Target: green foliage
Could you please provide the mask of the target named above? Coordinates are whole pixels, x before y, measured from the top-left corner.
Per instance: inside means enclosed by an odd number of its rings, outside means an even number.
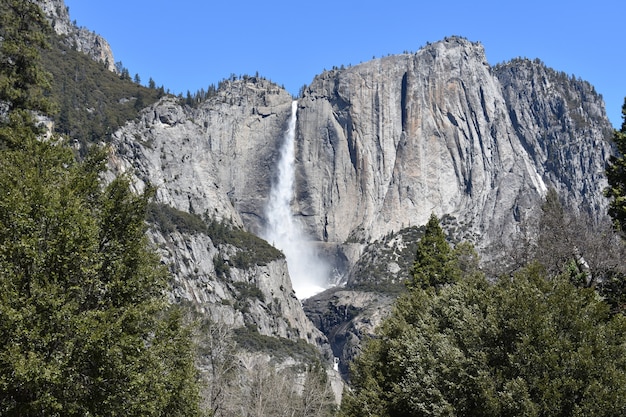
[[[51,102],[44,97],[44,92],[50,80],[50,76],[42,70],[40,63],[39,48],[47,47],[46,36],[50,29],[41,10],[34,2],[21,0],[4,0],[0,6],[0,37],[3,41],[0,45],[0,100],[7,104],[9,113],[17,109],[27,109],[47,113]]]
[[[550,188],[541,207],[541,212],[538,223],[537,249],[535,250],[534,259],[543,265],[549,273],[554,275],[566,272],[571,262],[575,257],[575,252],[576,242],[573,241],[574,236],[571,232],[570,219],[560,201],[558,194],[554,188]]]
[[[212,219],[207,221],[207,234],[216,246],[221,245],[231,245],[239,249],[233,257],[232,261],[234,266],[241,269],[246,269],[256,265],[263,266],[275,260],[284,258],[284,254],[272,246],[264,240],[251,233],[222,221]]]
[[[186,96],[179,95],[180,102],[191,107],[196,107],[206,101],[219,95],[219,92],[222,91],[230,86],[238,80],[243,82],[245,84],[240,84],[240,89],[242,85],[249,83],[257,84],[268,80],[257,73],[253,76],[246,74],[237,76],[233,73],[228,79],[224,79],[219,82],[217,86],[214,83],[209,85],[206,90],[202,88],[193,93],[188,90],[185,95]],[[232,97],[230,99],[230,103],[233,104]]]
[[[177,232],[190,234],[207,233],[208,227],[201,217],[195,214],[182,211],[168,205],[160,203],[151,202],[148,207],[147,222],[158,225],[162,233],[172,233]]]
[[[223,279],[230,277],[230,267],[228,263],[224,259],[219,253],[214,256],[213,261],[214,268],[216,273],[217,277]]]
[[[626,314],[626,276],[621,272],[613,270],[607,272],[602,281],[596,288],[596,289],[610,307],[613,313],[617,313]]]
[[[266,336],[259,333],[255,325],[247,325],[247,326],[235,329],[234,332],[234,339],[239,347],[252,352],[264,352],[269,353],[276,358],[289,358],[301,359],[312,363],[319,360],[320,355],[314,346],[301,339],[294,341],[287,338]]]
[[[249,301],[253,299],[257,299],[264,303],[265,301],[265,295],[258,287],[251,283],[243,282],[234,282],[233,285],[239,294],[238,299]]]
[[[168,278],[155,255],[149,251],[145,237],[144,218],[149,194],[133,196],[126,179],[118,178],[102,190],[98,180],[104,161],[104,151],[89,155],[85,162],[76,164],[68,147],[33,140],[27,150],[5,150],[0,155],[0,185],[6,193],[0,204],[0,372],[0,385],[4,393],[0,405],[3,415],[113,415],[124,410],[124,415],[159,415],[166,410],[178,410],[180,404],[187,404],[181,410],[197,409],[197,390],[194,386],[193,353],[182,322],[163,300]]]
[[[50,114],[54,108],[51,101],[45,96],[49,85],[50,75],[43,70],[40,61],[40,48],[47,47],[46,34],[50,29],[40,8],[34,2],[22,0],[5,0],[0,5],[0,74],[0,102],[4,108],[1,113],[6,113],[0,121],[0,146],[21,146],[21,140],[26,128],[33,133],[40,133],[32,113],[34,111],[43,114]],[[23,135],[16,135],[16,130],[20,130]]]
[[[622,232],[626,232],[626,98],[622,110],[622,114],[623,122],[620,130],[614,132],[613,140],[620,155],[612,157],[606,171],[609,186],[605,191],[605,195],[610,199],[609,214],[613,218],[616,229]]]
[[[437,292],[416,288],[398,300],[392,314],[378,332],[378,337],[370,341],[352,368],[352,392],[344,396],[341,415],[346,416],[455,416],[612,416],[623,415],[626,410],[626,319],[621,316],[610,316],[608,306],[598,298],[593,290],[576,288],[567,277],[549,278],[540,268],[530,267],[509,278],[501,279],[494,286],[476,274],[453,285],[442,286]]]
[[[439,219],[433,213],[426,226],[424,234],[417,245],[416,255],[412,270],[412,279],[408,283],[409,288],[437,288],[446,284],[454,283],[458,281],[460,277],[460,271],[452,250],[446,239],[442,229],[439,224]]]
[[[53,76],[54,81],[50,89],[50,98],[58,103],[59,109],[54,118],[56,132],[67,136],[81,143],[84,155],[89,144],[109,140],[109,136],[127,121],[135,119],[141,109],[152,104],[164,94],[163,89],[147,88],[131,81],[130,76],[121,78],[101,64],[94,61],[84,54],[69,47],[63,39],[53,33],[48,40],[52,47],[42,52],[42,61],[44,66]]]
[[[413,280],[412,270],[416,257],[419,241],[424,236],[426,225],[405,227],[397,232],[391,232],[379,239],[366,245],[359,259],[351,270],[347,286],[350,288],[365,291],[372,291],[396,296],[405,291],[407,281]],[[469,232],[469,225],[463,222],[459,223],[456,218],[450,215],[444,215],[441,219],[441,226],[447,242],[467,247],[469,251],[467,260],[475,264],[478,260],[470,258],[477,256],[469,243],[463,243],[464,240],[475,240],[476,236]]]
[[[219,254],[213,259],[218,277],[229,276],[230,265],[242,269],[246,269],[256,265],[262,266],[274,260],[284,257],[282,253],[262,239],[244,230],[234,226],[225,221],[219,221],[215,219],[204,220],[196,214],[185,212],[162,203],[150,203],[148,207],[148,214],[147,219],[149,223],[157,225],[163,234],[177,232],[189,234],[203,233],[210,237],[215,246],[224,245],[232,245],[237,249],[230,259],[231,265],[227,263],[222,255]]]
[[[400,283],[388,281],[377,282],[368,282],[365,280],[363,280],[354,284],[350,285],[351,290],[376,293],[390,295],[394,297],[406,292],[406,286],[404,283]],[[379,269],[372,272],[378,273],[382,273]]]
[[[164,297],[168,277],[155,255],[149,251],[145,237],[144,218],[149,194],[134,196],[126,179],[118,178],[102,190],[98,180],[104,161],[104,152],[90,154],[84,163],[76,163],[68,147],[33,140],[27,150],[5,150],[0,153],[0,185],[6,193],[0,203],[0,385],[3,394],[0,405],[3,415],[150,415],[196,415],[198,401],[192,347],[185,327],[176,312],[167,307]]]

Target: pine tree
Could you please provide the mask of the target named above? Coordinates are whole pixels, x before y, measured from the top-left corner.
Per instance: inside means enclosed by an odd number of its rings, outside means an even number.
[[[417,245],[416,255],[412,271],[412,280],[407,284],[411,288],[437,288],[445,284],[453,283],[459,280],[460,273],[452,249],[446,240],[442,229],[439,224],[439,220],[436,215],[432,214],[426,226],[424,235]]]
[[[50,29],[40,8],[34,2],[27,0],[6,0],[0,3],[0,72],[0,102],[5,108],[6,116],[0,120],[0,146],[20,146],[15,134],[16,130],[29,129],[39,133],[32,111],[44,114],[50,113],[54,107],[50,101],[45,97],[45,93],[49,86],[50,76],[41,67],[39,63],[39,50],[47,46],[46,34]]]
[[[613,218],[616,229],[626,233],[626,98],[622,107],[622,124],[621,129],[614,132],[613,140],[617,148],[619,155],[612,157],[606,171],[609,186],[604,193],[611,201],[609,207],[609,215]]]
[[[0,124],[0,346],[0,414],[4,416],[165,416],[190,416],[198,414],[198,391],[190,329],[184,325],[180,312],[167,304],[165,297],[169,276],[147,243],[144,220],[151,189],[138,196],[131,192],[128,179],[121,177],[104,186],[100,181],[107,155],[105,150],[93,150],[82,163],[76,161],[72,152],[60,138],[41,139],[33,117],[34,112],[41,114],[50,107],[37,97],[46,78],[39,68],[37,50],[43,25],[40,11],[32,1],[10,0],[0,4],[3,38],[0,71],[0,99],[7,107],[7,116]]]

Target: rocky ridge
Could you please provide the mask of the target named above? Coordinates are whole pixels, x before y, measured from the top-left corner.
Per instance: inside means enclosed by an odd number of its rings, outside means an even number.
[[[61,35],[68,46],[72,47],[90,57],[95,61],[103,63],[111,71],[116,72],[114,58],[112,50],[108,42],[101,36],[83,27],[78,27],[70,20],[69,9],[65,4],[63,0],[36,0],[35,2],[39,5],[47,18],[56,34]]]

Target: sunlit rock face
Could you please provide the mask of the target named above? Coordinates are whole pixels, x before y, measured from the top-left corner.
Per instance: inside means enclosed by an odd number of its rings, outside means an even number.
[[[69,9],[65,4],[63,0],[34,0],[39,5],[55,33],[64,37],[64,41],[71,47],[75,48],[78,51],[84,53],[94,60],[105,64],[110,71],[116,71],[113,53],[108,41],[101,36],[83,27],[78,27],[70,20]]]
[[[517,59],[497,67],[493,71],[501,85],[514,132],[544,180],[557,190],[566,203],[574,209],[588,210],[594,217],[605,215],[607,202],[600,194],[607,185],[605,174],[605,164],[613,150],[606,140],[612,136],[612,127],[608,121],[603,101],[591,85],[564,73],[545,67],[541,62]]]
[[[259,233],[264,225],[267,202],[275,175],[274,171],[287,121],[291,114],[292,95],[265,79],[247,78],[222,82],[220,92],[195,108],[183,105],[176,97],[166,97],[142,111],[138,120],[129,123],[115,133],[110,144],[109,174],[128,174],[133,180],[133,185],[139,193],[148,185],[156,187],[156,202],[196,216],[207,221],[213,220]],[[214,238],[199,230],[191,233],[165,232],[152,224],[148,234],[174,278],[172,296],[174,300],[191,302],[213,320],[235,328],[248,326],[257,330],[259,334],[296,340],[303,339],[327,353],[328,349],[326,338],[307,318],[293,288],[287,264],[284,257],[262,262],[247,258],[246,250],[235,244],[216,243]],[[248,266],[237,266],[237,256],[246,257]],[[217,258],[222,265],[228,265],[228,273],[220,273]]]
[[[166,97],[143,111],[138,120],[127,125],[114,134],[115,159],[111,160],[117,171],[132,171],[140,184],[149,183],[157,187],[158,201],[184,211],[219,219],[227,219],[259,235],[265,222],[265,208],[269,195],[282,137],[291,109],[292,95],[267,80],[251,78],[224,82],[219,92],[196,108],[187,107],[174,97]]]
[[[306,316],[292,286],[285,259],[281,258],[248,267],[231,267],[227,274],[219,274],[214,263],[216,255],[227,258],[236,256],[240,249],[231,245],[216,245],[210,237],[203,234],[164,233],[156,228],[150,228],[148,235],[155,245],[164,262],[173,274],[171,297],[174,301],[185,301],[193,303],[213,322],[222,323],[234,328],[253,326],[261,335],[285,338],[292,340],[302,339],[323,349],[327,347],[326,337],[318,330]]]
[[[386,57],[348,68],[326,72],[316,77],[299,103],[297,201],[300,215],[312,235],[321,240],[341,242],[351,238],[371,240],[410,225],[424,224],[431,214],[452,214],[482,237],[482,243],[508,235],[515,230],[517,222],[534,207],[550,186],[572,193],[571,203],[588,207],[597,215],[605,206],[601,192],[605,184],[601,168],[611,150],[605,138],[610,128],[601,99],[587,83],[564,77],[536,62],[518,61],[494,69],[488,64],[482,45],[458,38],[451,38],[426,46],[416,53]]]

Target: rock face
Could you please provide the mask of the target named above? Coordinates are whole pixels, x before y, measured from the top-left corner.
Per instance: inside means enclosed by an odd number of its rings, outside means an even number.
[[[427,46],[415,54],[394,56],[375,60],[350,68],[325,72],[314,80],[299,103],[298,136],[298,210],[310,233],[320,240],[342,242],[350,238],[372,240],[411,225],[424,224],[432,211],[437,215],[450,214],[470,225],[482,238],[478,245],[515,231],[516,222],[535,206],[549,186],[568,192],[572,203],[599,213],[606,207],[601,192],[604,186],[603,169],[610,147],[606,139],[610,126],[605,116],[602,100],[587,83],[560,76],[539,63],[517,61],[495,69],[488,66],[482,45],[457,38],[451,38]]]
[[[166,97],[143,111],[139,120],[128,124],[113,135],[111,145],[110,170],[112,174],[129,173],[138,192],[148,184],[157,187],[156,202],[180,212],[193,214],[197,219],[260,232],[263,221],[265,204],[272,181],[272,170],[292,101],[288,93],[266,80],[248,77],[238,80],[224,81],[218,93],[196,108],[181,105],[179,99]],[[175,300],[192,302],[213,320],[237,328],[251,325],[262,335],[296,340],[303,339],[330,354],[325,336],[307,318],[293,291],[284,256],[261,262],[256,258],[239,267],[237,260],[249,255],[247,249],[232,243],[218,243],[208,230],[180,231],[152,227],[149,235],[176,279],[172,296]]]
[[[237,225],[245,225],[247,229],[258,234],[264,223],[264,210],[273,178],[272,174],[293,99],[287,92],[266,80],[249,77],[239,80],[223,81],[217,94],[196,108],[181,105],[177,99],[168,96],[142,112],[140,120],[130,123],[112,136],[115,150],[112,162],[118,172],[131,170],[139,180],[139,187],[148,182],[157,187],[158,201],[181,210],[223,219],[231,219]]]
[[[108,42],[101,36],[85,28],[80,28],[70,21],[69,9],[65,4],[63,0],[36,0],[47,18],[56,34],[65,37],[65,41],[69,46],[73,47],[78,51],[84,53],[96,61],[105,64],[109,70],[115,72],[115,63],[112,51]]]
[[[602,189],[607,185],[605,177],[605,163],[613,152],[606,139],[612,137],[612,126],[608,123],[603,102],[590,84],[545,67],[541,62],[518,59],[496,67],[494,73],[500,82],[511,122],[516,135],[544,180],[558,191],[567,204],[573,208],[586,210],[595,217],[606,214],[606,200],[600,196]]]
[[[187,301],[199,306],[201,311],[213,321],[217,323],[223,323],[233,328],[253,326],[260,335],[278,337],[293,340],[303,339],[312,344],[324,348],[328,348],[325,336],[308,320],[291,286],[285,258],[278,258],[261,265],[252,264],[244,267],[230,266],[227,273],[218,273],[215,260],[236,256],[240,249],[232,245],[217,245],[206,234],[198,233],[193,234],[176,232],[168,233],[152,228],[149,235],[159,250],[162,259],[169,267],[175,279],[172,295],[174,301]]]
[[[389,312],[395,298],[387,294],[380,294],[373,292],[354,291],[338,288],[329,290],[312,299],[306,300],[304,307],[307,315],[328,338],[334,356],[339,359],[339,371],[344,377],[348,377],[349,364],[351,359],[357,355],[360,349],[360,341],[365,337],[373,334],[376,327],[380,325]]]

